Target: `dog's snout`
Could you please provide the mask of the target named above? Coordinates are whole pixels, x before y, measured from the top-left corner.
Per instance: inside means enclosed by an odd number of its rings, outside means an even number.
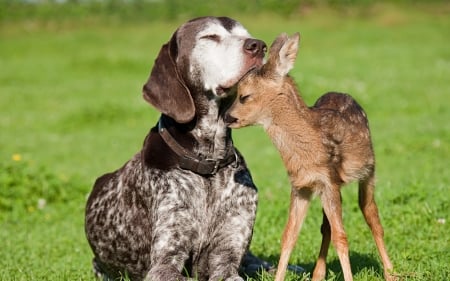
[[[257,39],[249,38],[251,39],[246,39],[246,41],[244,43],[244,51],[254,56],[259,55],[257,54],[264,55],[267,49],[266,43],[262,41]]]

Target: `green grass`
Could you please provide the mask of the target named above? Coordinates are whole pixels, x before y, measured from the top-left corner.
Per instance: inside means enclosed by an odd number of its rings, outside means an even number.
[[[183,20],[171,22],[104,21],[100,19],[85,21],[38,21],[30,19],[2,21],[0,33],[0,280],[94,280],[90,263],[92,255],[85,239],[83,225],[85,200],[96,177],[119,167],[140,149],[144,136],[157,119],[158,113],[141,99],[141,90],[160,47]],[[369,115],[377,159],[377,200],[385,230],[386,243],[396,271],[406,280],[448,280],[450,276],[450,230],[449,225],[450,203],[450,121],[450,5],[442,3],[416,7],[383,5],[335,10],[326,7],[314,8],[284,17],[268,14],[233,16],[242,22],[254,36],[269,43],[281,32],[300,32],[302,36],[299,58],[292,73],[309,105],[325,91],[334,90],[351,93],[362,105]],[[287,217],[289,183],[278,154],[260,127],[234,131],[235,143],[245,156],[259,190],[260,197],[256,224],[251,248],[255,254],[276,263],[279,255],[280,237]],[[351,259],[355,280],[382,280],[381,266],[374,243],[357,206],[357,187],[351,185],[343,189],[345,227],[349,238]],[[317,198],[311,206],[290,262],[312,270],[320,245],[321,208]],[[328,262],[329,273],[326,280],[343,280],[335,251],[331,247]],[[288,280],[303,280],[305,276],[290,276]],[[263,276],[262,280],[271,280],[271,276]]]

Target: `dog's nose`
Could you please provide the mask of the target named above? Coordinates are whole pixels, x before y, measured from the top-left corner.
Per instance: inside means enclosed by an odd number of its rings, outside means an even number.
[[[267,48],[266,43],[262,41],[257,39],[249,38],[250,39],[246,39],[244,43],[244,49],[245,51],[253,56],[260,55],[264,56],[265,51],[266,53]]]
[[[238,119],[234,117],[227,113],[224,118],[225,123],[228,124],[228,125],[233,123],[237,121]]]

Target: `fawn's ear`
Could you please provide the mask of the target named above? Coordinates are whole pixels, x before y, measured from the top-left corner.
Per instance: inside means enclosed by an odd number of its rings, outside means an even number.
[[[143,96],[145,100],[151,104],[162,113],[171,117],[179,123],[186,123],[192,120],[195,115],[195,106],[190,92],[179,72],[178,68],[175,61],[178,53],[178,47],[176,41],[176,34],[175,32],[170,41],[162,47],[153,67],[149,78],[143,88]]]
[[[275,72],[278,76],[283,76],[287,75],[289,71],[293,68],[297,54],[298,50],[300,36],[298,32],[289,37],[285,33],[281,33],[275,40],[272,44],[270,50],[269,58],[267,64],[267,71]]]
[[[277,63],[279,59],[278,56],[280,50],[289,38],[287,34],[288,33],[280,33],[282,34],[278,35],[276,39],[274,40],[269,49],[268,58],[267,62],[263,65],[262,70],[263,73],[271,73],[276,72],[277,67]]]

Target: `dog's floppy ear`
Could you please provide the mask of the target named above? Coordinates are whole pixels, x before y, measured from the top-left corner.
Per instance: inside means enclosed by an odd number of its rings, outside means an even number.
[[[149,78],[147,82],[143,87],[143,96],[145,100],[151,104],[162,113],[172,118],[179,123],[187,123],[193,119],[195,115],[195,106],[190,92],[179,73],[174,58],[176,58],[178,50],[176,40],[176,31],[169,42],[163,45],[157,58],[156,59]]]

